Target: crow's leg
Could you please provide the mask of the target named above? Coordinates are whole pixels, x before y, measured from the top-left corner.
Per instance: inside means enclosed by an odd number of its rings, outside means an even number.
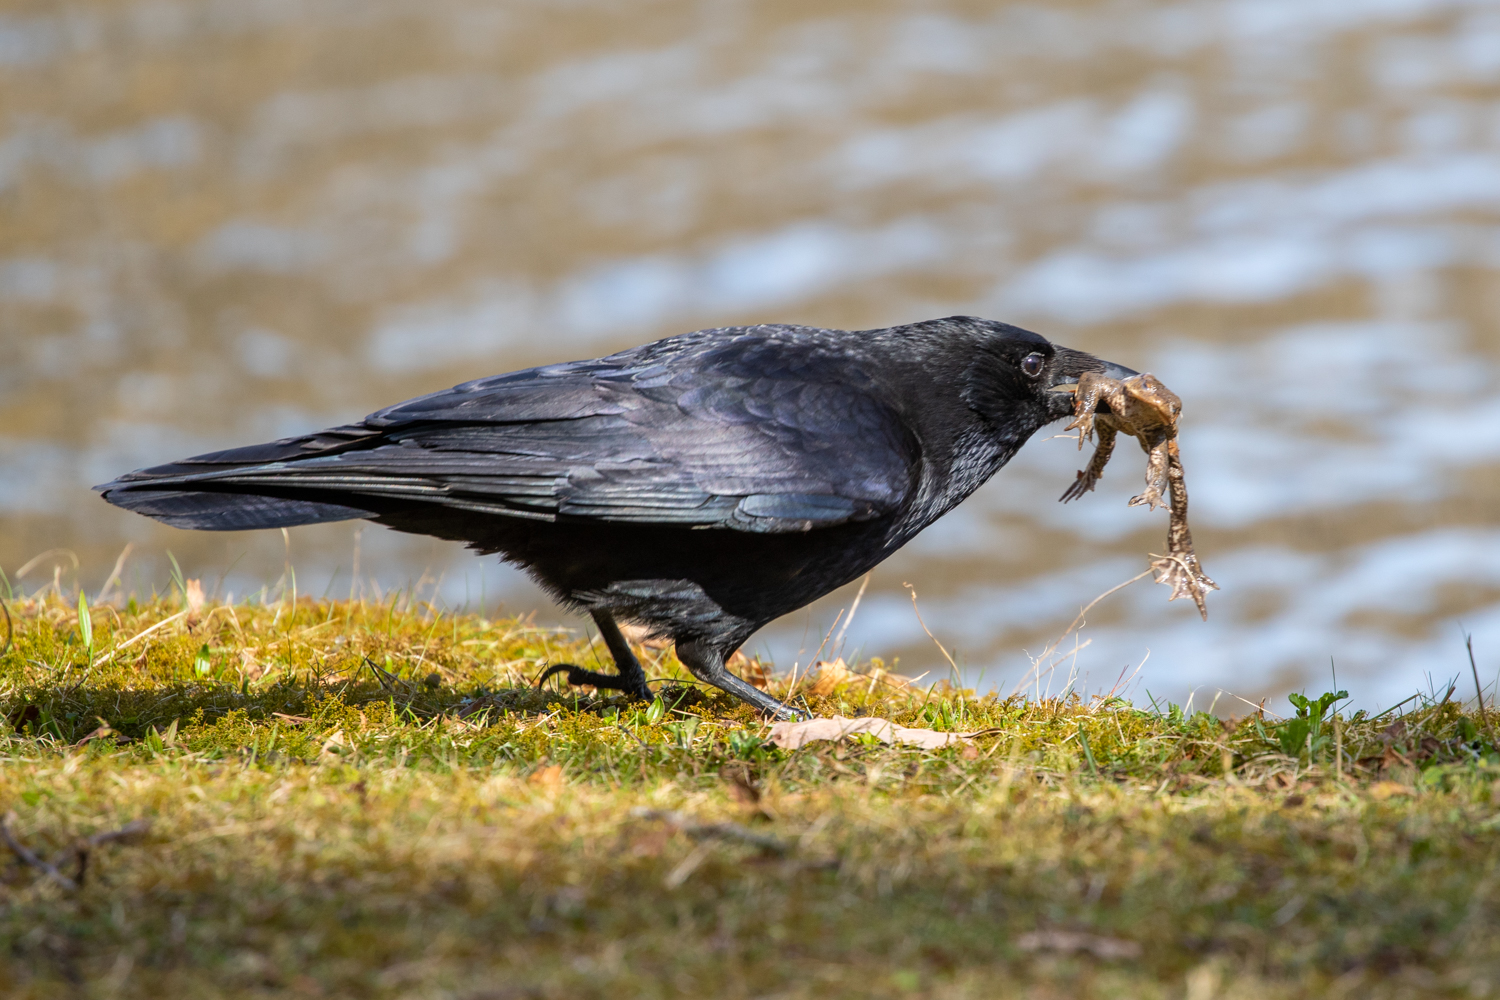
[[[570,685],[589,685],[597,688],[620,690],[635,698],[648,700],[652,697],[646,682],[645,672],[630,648],[612,616],[602,611],[593,611],[592,616],[613,659],[618,673],[613,675],[589,670],[570,664],[557,664],[545,671],[537,681],[538,687],[553,674],[565,672]]]
[[[784,704],[730,672],[725,666],[724,652],[700,639],[686,642],[678,641],[675,648],[679,659],[697,679],[717,687],[749,703],[778,720],[796,720],[804,718],[804,714]]]

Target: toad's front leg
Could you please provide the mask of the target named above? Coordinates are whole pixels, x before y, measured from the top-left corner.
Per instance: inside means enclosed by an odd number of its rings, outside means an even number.
[[[1080,497],[1085,493],[1093,490],[1112,454],[1116,441],[1117,433],[1112,422],[1106,417],[1095,424],[1098,436],[1098,444],[1086,468],[1078,473],[1075,480],[1059,499],[1064,503]]]
[[[1119,382],[1095,373],[1086,373],[1080,376],[1075,391],[1074,408],[1075,418],[1064,430],[1079,430],[1078,447],[1080,451],[1085,441],[1093,437],[1096,426],[1096,411],[1102,400],[1110,393],[1118,390]],[[1100,440],[1103,448],[1103,433],[1101,429]],[[1106,451],[1105,462],[1109,458]]]
[[[1159,428],[1153,433],[1140,435],[1141,448],[1148,454],[1148,460],[1145,479],[1147,488],[1143,493],[1131,499],[1129,505],[1146,505],[1153,510],[1160,504],[1171,505],[1164,495],[1168,487],[1169,446],[1171,439],[1165,428]]]

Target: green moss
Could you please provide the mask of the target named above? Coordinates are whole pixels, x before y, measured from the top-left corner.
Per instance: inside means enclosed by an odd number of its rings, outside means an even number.
[[[746,707],[695,687],[669,652],[642,650],[661,696],[650,706],[528,684],[550,662],[592,663],[596,654],[576,635],[391,603],[213,607],[188,616],[172,601],[91,609],[92,659],[75,608],[58,599],[14,602],[15,643],[0,659],[0,793],[16,836],[43,857],[140,817],[153,821],[145,841],[94,850],[81,889],[70,891],[17,860],[0,869],[0,993],[6,996],[715,996],[1171,996],[1483,995],[1500,983],[1500,757],[1492,741],[1497,720],[1449,699],[1374,719],[1308,711],[1294,721],[1139,708],[1117,699],[1011,700],[950,687],[898,688],[869,673],[771,681],[773,693],[805,699],[819,714],[878,714],[908,725],[987,732],[968,746],[928,752],[857,741],[778,751]],[[678,828],[661,809],[700,825]]]

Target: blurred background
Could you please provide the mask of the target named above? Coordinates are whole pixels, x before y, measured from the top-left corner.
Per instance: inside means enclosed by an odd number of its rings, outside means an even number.
[[[1486,684],[1500,667],[1500,10],[1498,0],[1216,0],[1079,2],[604,0],[6,0],[0,11],[0,564],[14,587],[100,588],[126,545],[125,590],[168,589],[168,552],[219,596],[275,595],[294,566],[300,594],[386,598],[404,587],[443,604],[573,623],[515,571],[451,545],[350,523],[254,534],[181,533],[106,506],[88,487],[139,466],[349,421],[388,403],[486,374],[602,353],[699,327],[772,321],[862,329],[966,312],[1001,319],[1159,376],[1185,400],[1183,447],[1199,554],[1219,584],[1207,623],[1147,579],[1099,604],[1079,634],[1080,650],[1040,686],[1110,689],[1124,671],[1132,697],[1233,701],[1341,685],[1369,708],[1470,677],[1462,633],[1470,631]],[[936,678],[950,671],[911,606],[978,684],[1010,690],[1088,600],[1140,571],[1165,541],[1166,513],[1127,508],[1144,466],[1134,446],[1122,449],[1097,492],[1064,508],[1056,500],[1086,456],[1043,434],[983,490],[874,573],[843,646]],[[853,585],[756,636],[745,651],[804,665],[855,592]]]

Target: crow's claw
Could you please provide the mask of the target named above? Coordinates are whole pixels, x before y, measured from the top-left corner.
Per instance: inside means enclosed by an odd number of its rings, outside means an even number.
[[[589,670],[570,664],[557,664],[550,667],[540,675],[536,682],[536,687],[541,687],[549,677],[559,673],[566,673],[569,686],[592,686],[596,688],[622,691],[634,698],[642,700],[650,700],[652,696],[649,689],[617,674],[607,674]]]

